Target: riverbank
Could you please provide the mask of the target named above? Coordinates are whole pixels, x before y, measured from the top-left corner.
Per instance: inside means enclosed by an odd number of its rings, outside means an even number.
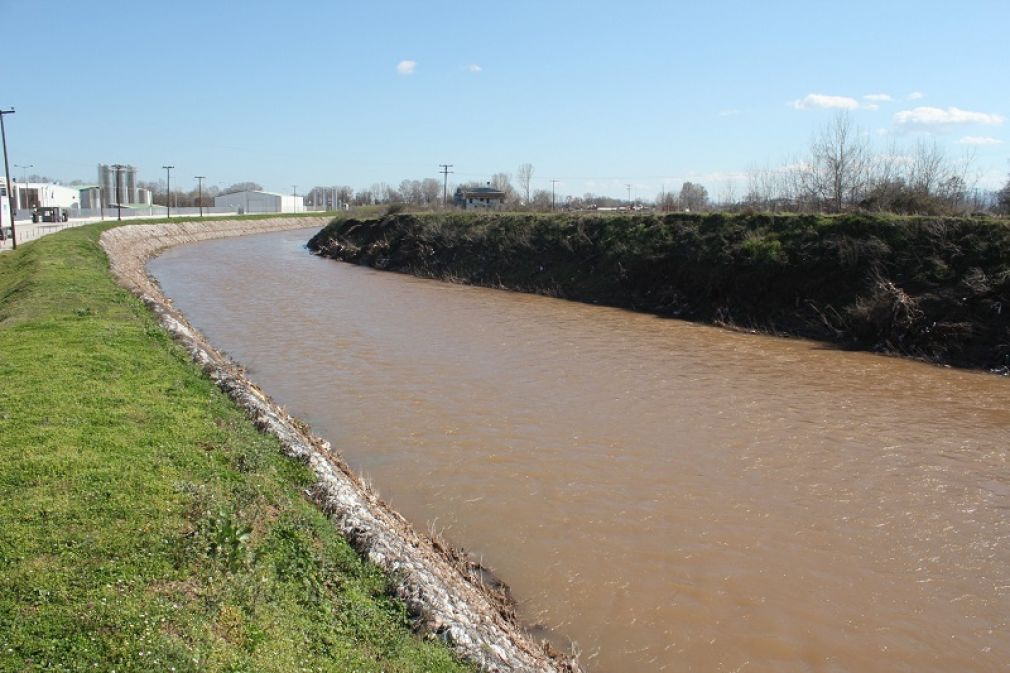
[[[351,476],[324,443],[277,407],[184,322],[143,272],[143,261],[158,249],[190,240],[312,225],[309,219],[135,225],[107,232],[100,248],[99,236],[107,227],[91,225],[45,237],[0,258],[0,421],[3,427],[0,517],[0,670],[63,669],[214,671],[235,670],[469,670],[457,657],[462,653],[489,670],[545,670],[555,665],[511,623],[504,607],[463,577],[470,565],[416,535]],[[396,555],[407,547],[441,558],[442,569],[468,590],[433,598],[415,580],[426,557]],[[477,621],[473,628],[425,608],[430,602]],[[515,637],[504,644],[477,638],[492,631]],[[132,294],[112,282],[106,261],[122,282],[133,282]],[[358,500],[360,509],[344,510],[345,499]],[[465,612],[478,604],[487,612]]]
[[[860,215],[835,216],[746,214],[681,214],[632,216],[492,214],[398,214],[370,220],[339,217],[309,242],[310,249],[323,256],[419,276],[548,295],[741,328],[822,340],[847,348],[905,355],[939,363],[1005,372],[1010,364],[1010,222],[989,218],[907,218]]]

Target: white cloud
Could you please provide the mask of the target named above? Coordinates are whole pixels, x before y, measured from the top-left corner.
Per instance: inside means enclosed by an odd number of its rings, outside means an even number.
[[[1004,118],[996,114],[967,111],[956,107],[950,107],[946,109],[925,106],[899,112],[894,115],[894,121],[897,125],[908,128],[918,127],[923,128],[970,124],[998,125],[1003,123]]]
[[[734,116],[738,115],[742,113],[742,111],[738,109],[728,109],[726,110],[722,110],[718,112],[718,116],[723,117],[727,117]]]
[[[871,110],[877,110],[881,107],[878,104],[874,103],[865,103],[860,106],[864,109]]]
[[[396,69],[398,74],[406,76],[413,75],[415,71],[417,63],[412,60],[404,60],[397,63]]]
[[[889,102],[893,100],[891,96],[887,94],[879,93],[881,94],[870,94],[862,96],[866,100],[877,103],[885,102]]]
[[[474,73],[479,73],[482,71],[482,67],[480,65],[474,64],[470,64],[468,67],[469,72]]]
[[[913,91],[906,97],[910,100],[916,100],[921,99],[926,95],[920,91]]]
[[[963,136],[958,142],[959,144],[970,145],[996,145],[1003,144],[1003,141],[996,138],[985,136]]]
[[[801,99],[792,101],[790,105],[796,109],[803,110],[813,108],[840,109],[855,109],[859,108],[859,103],[856,99],[849,97],[818,94],[809,94]]]

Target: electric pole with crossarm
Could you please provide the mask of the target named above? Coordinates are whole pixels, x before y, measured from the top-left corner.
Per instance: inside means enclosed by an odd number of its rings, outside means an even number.
[[[454,166],[450,164],[441,164],[439,165],[442,169],[440,172],[444,175],[443,198],[443,207],[447,206],[447,175],[453,172],[448,170]]]

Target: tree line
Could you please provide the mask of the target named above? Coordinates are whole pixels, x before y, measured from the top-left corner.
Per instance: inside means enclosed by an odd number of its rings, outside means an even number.
[[[893,141],[881,152],[873,153],[866,133],[854,125],[849,114],[838,115],[814,137],[806,154],[782,166],[771,168],[753,168],[748,171],[747,188],[741,204],[763,210],[780,210],[835,213],[847,211],[883,212],[901,214],[942,215],[970,214],[976,212],[1010,212],[1010,180],[1002,190],[994,192],[978,188],[979,176],[973,168],[973,156],[970,152],[953,158],[934,140],[921,139],[904,148]]]
[[[523,162],[514,173],[497,172],[485,182],[476,181],[448,184],[435,178],[405,179],[395,186],[381,181],[359,190],[346,185],[315,186],[304,195],[307,207],[334,210],[349,206],[401,204],[420,209],[441,207],[444,198],[451,206],[453,193],[459,188],[491,187],[505,194],[505,209],[534,211],[648,207],[663,211],[752,210],[787,212],[835,213],[857,211],[931,215],[953,215],[985,212],[1010,215],[1010,177],[1000,190],[980,190],[971,153],[952,158],[935,140],[919,140],[904,148],[893,140],[883,151],[873,152],[868,134],[855,125],[848,113],[841,113],[815,135],[805,153],[779,166],[749,168],[743,195],[738,199],[731,183],[717,201],[712,199],[704,185],[686,180],[679,189],[661,192],[652,199],[622,199],[587,192],[581,196],[563,195],[533,186],[535,171],[533,164]],[[173,190],[170,197],[173,207],[211,206],[215,196],[247,190],[263,190],[256,182],[239,182],[222,189],[205,183],[201,197],[199,189]],[[140,182],[137,186],[152,191],[154,204],[166,205],[165,182]],[[31,175],[29,181],[50,182],[45,176]]]
[[[974,169],[972,152],[956,157],[945,151],[935,140],[920,139],[905,147],[893,140],[881,151],[872,151],[869,134],[855,125],[848,113],[841,113],[816,133],[805,153],[781,166],[748,169],[744,194],[738,198],[731,184],[718,200],[713,200],[704,186],[687,180],[678,190],[664,191],[652,200],[627,200],[589,193],[579,196],[553,194],[549,189],[532,189],[533,164],[522,164],[515,173],[497,172],[485,183],[469,182],[452,187],[492,187],[505,193],[505,208],[515,210],[583,209],[646,206],[664,211],[753,210],[792,212],[831,213],[854,211],[931,215],[990,213],[1010,215],[1010,178],[1000,190],[979,189],[979,175]],[[354,205],[402,203],[417,207],[429,207],[441,203],[439,180],[403,180],[397,188],[382,182],[357,192],[348,187],[339,187],[339,202]],[[321,194],[328,188],[316,188]]]

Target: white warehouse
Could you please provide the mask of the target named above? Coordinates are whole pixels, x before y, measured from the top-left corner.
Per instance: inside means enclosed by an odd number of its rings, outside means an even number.
[[[215,208],[224,208],[242,213],[297,213],[305,211],[304,198],[300,196],[261,191],[242,191],[216,196],[214,200]]]

